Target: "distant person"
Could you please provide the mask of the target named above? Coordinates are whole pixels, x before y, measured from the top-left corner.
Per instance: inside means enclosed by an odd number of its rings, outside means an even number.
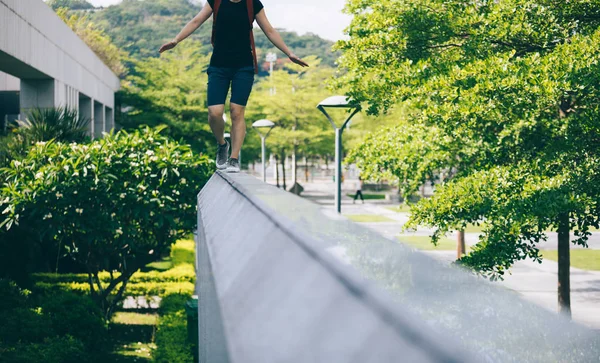
[[[360,176],[359,176],[358,180],[356,193],[354,197],[353,204],[355,203],[359,196],[363,204],[364,204],[364,198],[362,193],[363,183],[363,182]]]
[[[255,73],[259,73],[254,44],[252,25],[255,20],[271,42],[289,57],[291,61],[304,67],[309,66],[288,49],[278,32],[273,28],[266,16],[263,5],[260,0],[208,0],[198,15],[191,20],[172,41],[161,46],[159,53],[172,49],[202,25],[213,15],[213,54],[207,71],[208,77],[208,104],[209,124],[218,144],[216,160],[216,168],[230,172],[240,172],[239,155],[246,133],[245,110],[253,85]],[[224,139],[224,103],[231,87],[230,109],[232,122],[231,139],[231,154],[229,155],[230,144]]]

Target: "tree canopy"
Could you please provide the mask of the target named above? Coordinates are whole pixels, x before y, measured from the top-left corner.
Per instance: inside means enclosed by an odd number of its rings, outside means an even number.
[[[546,230],[574,231],[578,237],[573,242],[585,245],[591,227],[598,227],[600,199],[598,173],[600,130],[598,96],[600,90],[598,58],[600,54],[600,4],[587,1],[558,2],[546,0],[459,1],[415,0],[398,2],[349,0],[346,11],[355,16],[349,29],[350,39],[337,44],[343,52],[340,65],[347,71],[339,80],[353,98],[366,104],[369,114],[380,114],[400,103],[412,110],[407,120],[411,126],[393,130],[395,140],[385,144],[385,132],[373,136],[384,150],[378,153],[357,152],[369,163],[379,163],[382,169],[410,182],[412,173],[419,169],[452,170],[456,177],[437,189],[433,199],[422,202],[413,209],[411,225],[423,224],[438,227],[435,238],[450,230],[461,230],[469,223],[485,223],[484,233],[472,253],[460,261],[492,277],[499,277],[516,261],[527,257],[539,259],[537,243],[546,240]],[[393,158],[389,167],[382,156]],[[436,157],[430,159],[428,150],[433,150]]]

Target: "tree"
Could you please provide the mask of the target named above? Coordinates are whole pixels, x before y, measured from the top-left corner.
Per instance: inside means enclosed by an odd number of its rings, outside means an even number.
[[[99,27],[91,21],[89,16],[76,13],[69,12],[68,8],[61,7],[56,10],[57,15],[78,35],[115,74],[119,76],[123,76],[126,70],[123,62],[126,57],[126,53],[114,45],[110,37]]]
[[[94,6],[86,0],[50,0],[46,3],[55,11],[61,8],[66,8],[70,10],[87,10],[94,9]]]
[[[292,164],[293,176],[297,177],[297,161],[300,152],[305,155],[321,153],[319,149],[323,144],[322,140],[331,140],[333,135],[330,126],[316,108],[317,104],[329,94],[324,82],[333,75],[334,69],[327,67],[319,67],[320,61],[314,56],[305,59],[312,67],[306,68],[291,64],[286,65],[287,70],[274,71],[272,78],[264,78],[259,83],[250,103],[251,112],[259,112],[276,123],[276,127],[267,141],[274,147],[284,163],[286,153],[292,154]],[[294,178],[293,184],[297,184],[297,178]]]
[[[477,2],[412,0],[396,3],[351,1],[346,10],[355,16],[349,31],[351,39],[338,43],[343,52],[341,65],[349,71],[340,80],[354,98],[368,104],[368,112],[377,114],[401,102],[415,110],[408,122],[435,129],[446,140],[444,148],[454,153],[447,166],[456,169],[456,176],[437,190],[433,198],[418,204],[413,210],[410,225],[424,224],[437,227],[434,240],[447,231],[463,229],[468,223],[485,223],[484,232],[471,254],[461,259],[461,263],[493,278],[500,278],[515,261],[526,258],[540,260],[538,243],[545,240],[548,228],[559,233],[559,301],[562,311],[570,314],[569,281],[569,230],[577,234],[574,243],[586,246],[590,228],[598,226],[600,195],[598,188],[598,171],[600,130],[597,122],[599,109],[597,98],[599,92],[598,71],[600,7],[585,1],[563,2],[540,0],[514,0]]]
[[[146,129],[130,133],[120,131],[88,144],[38,143],[23,160],[13,162],[1,172],[4,182],[0,191],[0,206],[4,212],[0,225],[4,230],[0,234],[1,258],[21,260],[39,250],[58,259],[65,254],[85,268],[92,296],[102,310],[107,321],[123,296],[131,276],[141,268],[165,255],[176,240],[192,232],[196,224],[196,194],[213,172],[213,165],[207,158],[194,155],[189,147],[175,142],[160,134],[160,130]],[[15,251],[15,245],[29,247],[25,254],[18,253],[6,255],[7,251]],[[99,275],[103,270],[109,273],[109,281],[105,282]]]
[[[119,123],[126,129],[135,129],[142,125],[156,126],[161,125],[168,125],[167,134],[178,140],[183,140],[192,146],[196,152],[205,152],[214,145],[210,140],[214,140],[207,121],[208,116],[206,104],[207,78],[205,71],[208,65],[209,59],[203,52],[200,44],[190,41],[186,41],[177,46],[173,51],[164,54],[159,58],[150,58],[133,62],[133,69],[123,85],[123,91],[121,101],[123,106],[129,107],[129,111],[119,119]]]

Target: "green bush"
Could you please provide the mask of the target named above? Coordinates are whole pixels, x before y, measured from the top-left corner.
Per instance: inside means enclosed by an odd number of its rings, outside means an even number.
[[[173,293],[190,293],[194,291],[194,283],[190,282],[141,282],[128,284],[124,292],[124,296],[161,296]],[[56,293],[62,291],[72,292],[81,295],[85,295],[89,294],[89,284],[73,282],[74,283],[62,282],[58,283],[40,282],[41,283],[36,283],[32,289],[37,293],[46,294]]]
[[[143,282],[191,282],[195,281],[195,271],[193,265],[187,264],[181,264],[163,272],[158,271],[142,272],[135,273],[129,280],[129,284],[133,284]],[[88,274],[66,274],[44,273],[37,273],[33,275],[33,280],[38,283],[83,283],[88,284]],[[100,282],[108,283],[110,280],[110,275],[107,271],[99,274]],[[112,277],[119,277],[118,272]]]
[[[38,303],[44,315],[49,316],[54,332],[59,335],[69,335],[80,340],[85,346],[87,350],[98,352],[103,350],[106,346],[106,326],[99,308],[88,296],[83,296],[68,292],[64,292],[46,296],[40,296]]]
[[[121,131],[86,145],[52,143],[37,143],[23,161],[15,161],[3,172],[6,182],[0,196],[0,207],[5,213],[0,225],[8,229],[15,228],[30,231],[32,236],[43,236],[42,245],[47,250],[62,250],[94,275],[103,271],[118,271],[109,285],[95,280],[92,292],[108,319],[122,294],[118,286],[147,264],[163,257],[174,242],[190,233],[196,226],[196,195],[213,172],[213,163],[205,156],[194,155],[188,146],[181,145],[161,135],[160,130],[146,129],[130,133]],[[31,245],[40,243],[32,237]]]
[[[70,336],[57,337],[47,338],[41,342],[37,343],[26,343],[22,342],[13,346],[8,347],[0,344],[0,361],[4,363],[76,363],[97,361],[86,351],[84,344],[80,341]]]
[[[178,311],[178,312],[167,315],[160,318],[156,334],[156,340],[157,348],[154,352],[153,356],[156,362],[161,363],[193,363],[192,347],[187,338],[187,323],[186,316],[184,311]]]
[[[164,296],[160,304],[158,311],[159,315],[163,316],[184,310],[185,303],[191,299],[192,295],[184,293],[172,293]]]
[[[21,289],[13,283],[6,280],[0,280],[0,295],[2,299],[2,308],[0,312],[0,362],[49,362],[64,363],[88,361],[100,361],[106,349],[106,327],[99,309],[89,297],[79,296],[69,292],[55,292],[51,294],[40,296]]]
[[[0,139],[0,166],[6,166],[13,160],[19,160],[25,157],[30,149],[37,142],[43,142],[53,140],[60,142],[83,142],[89,139],[88,132],[88,125],[90,120],[80,115],[76,109],[60,108],[53,108],[33,109],[26,114],[26,119],[17,121],[15,126],[11,126],[11,133],[7,136]]]

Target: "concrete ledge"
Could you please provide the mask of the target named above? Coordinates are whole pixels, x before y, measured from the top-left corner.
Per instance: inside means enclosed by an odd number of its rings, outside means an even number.
[[[482,281],[463,271],[445,267],[421,254],[334,216],[326,217],[311,203],[244,174],[235,175],[216,173],[198,196],[198,273],[200,362],[425,362],[538,361],[563,360],[577,352],[578,358],[597,357],[600,345],[593,333],[523,301],[515,294]]]

